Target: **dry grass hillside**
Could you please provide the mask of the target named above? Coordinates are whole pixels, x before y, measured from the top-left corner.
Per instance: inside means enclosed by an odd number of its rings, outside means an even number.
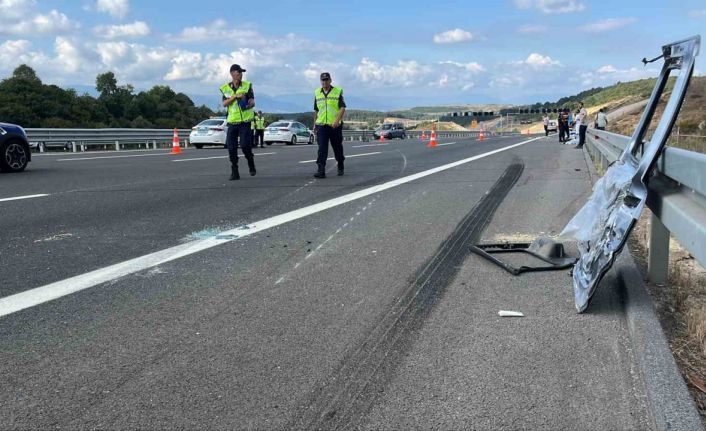
[[[706,77],[694,77],[690,84],[685,101],[680,112],[669,142],[669,146],[674,146],[706,154]],[[637,113],[632,115],[628,115],[608,126],[608,130],[625,135],[631,135],[639,121],[641,113]],[[654,120],[651,125],[651,132],[655,128],[658,120],[663,113],[666,102],[669,95],[665,95],[658,107]]]

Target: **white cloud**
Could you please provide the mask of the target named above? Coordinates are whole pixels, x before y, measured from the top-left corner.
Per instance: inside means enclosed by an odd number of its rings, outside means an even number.
[[[80,27],[78,23],[71,20],[64,14],[52,9],[47,15],[40,14],[28,19],[19,21],[7,26],[0,26],[0,34],[4,33],[18,35],[51,35],[69,32]]]
[[[364,83],[368,83],[374,86],[382,86],[391,85],[403,87],[409,87],[419,85],[429,74],[430,68],[415,61],[405,61],[401,60],[393,65],[383,65],[366,57],[359,62],[355,69],[359,80]]]
[[[96,11],[107,13],[114,17],[119,18],[124,18],[129,12],[130,7],[129,0],[96,0]]]
[[[576,0],[515,0],[515,5],[521,9],[535,9],[540,11],[544,14],[561,14],[581,12],[586,10],[587,8],[584,4]]]
[[[703,9],[699,10],[692,10],[689,12],[689,16],[693,18],[701,18],[706,17],[706,9]]]
[[[31,11],[36,4],[36,0],[0,0],[0,16],[7,18],[13,19],[17,19],[21,18]]]
[[[610,65],[606,65],[601,67],[595,72],[600,73],[614,73],[618,71],[614,66]]]
[[[441,65],[454,66],[465,70],[473,73],[477,73],[485,71],[485,68],[477,62],[463,63],[452,61],[443,61],[439,63]]]
[[[450,30],[436,34],[433,38],[434,43],[441,44],[445,44],[465,42],[471,41],[475,38],[470,32],[458,28]]]
[[[94,28],[94,33],[101,37],[111,39],[127,37],[143,37],[149,35],[151,31],[148,25],[142,21],[135,21],[134,23],[122,25],[102,26],[98,26]]]
[[[561,64],[558,60],[554,60],[548,56],[544,56],[538,53],[531,53],[525,60],[517,62],[515,64],[528,66],[534,69],[539,69],[552,67],[557,66],[561,66]]]
[[[531,24],[527,24],[520,26],[517,30],[518,33],[523,34],[536,34],[543,33],[547,32],[547,27],[543,25]]]
[[[85,61],[79,47],[69,40],[62,37],[57,37],[55,43],[55,51],[57,55],[56,61],[63,66],[65,71],[70,72],[77,72]]]
[[[600,20],[583,25],[579,30],[589,33],[598,33],[605,32],[621,28],[635,23],[638,20],[634,18],[610,18],[608,19]]]

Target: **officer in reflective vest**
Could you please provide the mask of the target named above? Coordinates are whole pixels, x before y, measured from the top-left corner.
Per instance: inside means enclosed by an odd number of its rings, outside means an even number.
[[[231,173],[230,180],[239,180],[237,148],[239,144],[248,163],[250,176],[256,175],[256,171],[252,149],[253,133],[251,124],[254,118],[254,110],[255,102],[252,84],[248,81],[242,80],[244,70],[237,64],[233,64],[230,68],[232,81],[221,86],[220,90],[223,96],[223,106],[227,108],[227,131],[226,140],[231,166]]]
[[[322,87],[315,90],[315,99],[314,103],[315,119],[315,127],[318,145],[317,171],[313,176],[317,178],[325,178],[325,167],[328,155],[328,149],[329,141],[334,152],[335,158],[338,164],[338,176],[343,175],[344,171],[344,163],[342,125],[342,120],[346,109],[346,105],[343,98],[343,89],[331,86],[331,77],[329,73],[325,72],[320,75],[320,79]]]
[[[264,138],[265,120],[262,111],[257,111],[254,119],[252,123],[252,127],[254,134],[254,147],[258,148],[258,141],[260,148],[264,148]]]

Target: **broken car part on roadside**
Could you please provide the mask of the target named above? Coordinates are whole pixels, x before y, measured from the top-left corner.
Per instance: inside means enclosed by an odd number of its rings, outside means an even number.
[[[637,127],[621,156],[595,185],[591,198],[564,228],[561,236],[577,239],[580,256],[572,271],[576,311],[582,312],[586,310],[597,287],[604,275],[611,267],[624,246],[645,205],[648,192],[647,185],[656,163],[668,139],[682,104],[694,69],[695,59],[699,52],[700,36],[662,46],[663,67]],[[650,140],[645,142],[645,136],[652,121],[661,96],[673,71],[678,71],[678,76],[664,111]]]
[[[572,265],[565,260],[575,262],[572,271],[575,305],[578,312],[585,312],[598,285],[623,248],[644,207],[648,191],[647,186],[655,165],[668,139],[686,93],[694,69],[695,59],[700,49],[700,35],[662,46],[662,55],[645,63],[653,62],[663,58],[664,63],[648,103],[636,128],[627,146],[617,161],[611,165],[602,178],[596,182],[592,196],[566,226],[560,237],[576,239],[579,253],[578,260],[563,255],[563,247],[553,249],[540,237],[531,244],[489,244],[472,246],[471,250],[517,276],[524,272],[563,269]],[[546,262],[551,266],[532,267],[526,266],[515,268],[495,258],[492,253],[526,252]],[[657,106],[673,71],[679,73],[663,114],[650,140],[646,142],[645,137],[655,114]]]

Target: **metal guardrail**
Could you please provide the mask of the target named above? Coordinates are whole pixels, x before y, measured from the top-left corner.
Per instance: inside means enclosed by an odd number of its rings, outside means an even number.
[[[171,145],[173,136],[173,129],[123,129],[115,128],[93,129],[65,129],[31,128],[26,130],[30,142],[39,143],[38,147],[41,152],[47,144],[66,144],[73,152],[84,151],[91,146],[101,146],[114,149],[119,151],[127,146],[135,146],[156,149],[158,144],[166,144]],[[373,130],[361,131],[343,130],[344,141],[374,141]],[[479,131],[437,131],[436,134],[438,139],[469,138],[478,138]],[[188,139],[191,129],[178,129],[181,145],[187,147],[189,143]],[[407,138],[416,139],[421,138],[421,131],[406,131]],[[491,132],[485,132],[486,136],[490,136]],[[426,131],[427,137],[431,131]]]
[[[173,129],[123,129],[115,128],[93,129],[67,129],[31,128],[26,130],[29,141],[44,144],[66,143],[70,145],[73,152],[85,151],[86,147],[97,145],[114,147],[115,151],[119,151],[128,145],[136,145],[156,149],[158,144],[167,143],[171,145],[173,137]],[[180,144],[188,147],[188,136],[192,129],[178,129]],[[39,145],[39,150],[43,151],[44,145]]]
[[[668,275],[669,241],[670,234],[699,261],[701,265],[706,266],[706,155],[676,148],[666,147],[657,164],[657,173],[650,179],[647,205],[652,213],[651,219],[648,266],[648,279],[656,283],[666,283]],[[618,158],[629,141],[630,137],[594,129],[587,129],[587,148],[591,157],[605,169]]]

